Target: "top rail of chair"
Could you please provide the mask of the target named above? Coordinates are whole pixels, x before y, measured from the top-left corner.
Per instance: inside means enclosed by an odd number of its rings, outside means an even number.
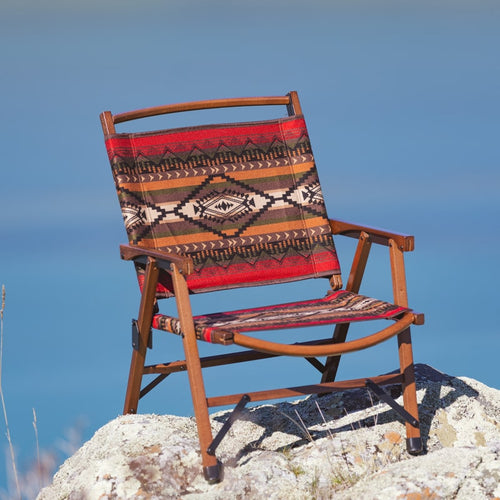
[[[291,102],[291,95],[283,96],[251,97],[217,99],[197,101],[145,108],[113,115],[113,123],[120,123],[136,119],[171,113],[217,108],[247,106],[284,105],[289,105]]]

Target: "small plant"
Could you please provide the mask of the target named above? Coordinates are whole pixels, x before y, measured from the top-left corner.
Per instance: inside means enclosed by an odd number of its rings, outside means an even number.
[[[301,475],[305,474],[305,470],[299,465],[291,464],[289,464],[289,468],[292,473],[297,477]]]
[[[312,497],[315,499],[318,492],[320,481],[319,475],[317,470],[316,469],[313,478],[311,482],[311,486],[310,486]]]
[[[297,477],[303,474],[305,474],[305,470],[299,465],[292,463],[292,456],[291,449],[290,447],[286,447],[282,449],[282,451],[283,455],[287,461],[289,470]]]
[[[291,460],[292,457],[291,448],[290,446],[285,446],[281,451],[284,456],[286,460]]]
[[[332,474],[330,480],[333,490],[343,489],[352,486],[358,482],[362,476],[359,475],[353,472],[346,472],[339,470]]]

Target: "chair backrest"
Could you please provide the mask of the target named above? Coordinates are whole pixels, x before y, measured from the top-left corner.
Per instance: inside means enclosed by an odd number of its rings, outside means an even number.
[[[105,140],[129,241],[135,245],[188,255],[193,259],[195,271],[187,279],[190,292],[196,292],[282,282],[315,277],[330,277],[340,271],[304,118],[301,114],[296,92],[284,97],[238,99],[200,102],[146,109],[114,116],[107,112],[102,115]],[[142,117],[184,110],[258,104],[287,104],[289,115],[284,118],[254,122],[208,125],[138,133],[116,133],[114,123]],[[172,288],[167,276],[163,276],[159,295],[170,296]]]

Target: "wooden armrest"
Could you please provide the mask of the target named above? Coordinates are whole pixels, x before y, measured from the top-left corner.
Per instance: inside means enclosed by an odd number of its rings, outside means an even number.
[[[146,265],[148,258],[154,258],[160,267],[170,271],[171,264],[175,264],[184,275],[189,275],[193,269],[193,263],[190,257],[163,251],[148,249],[133,245],[120,245],[120,254],[122,259],[127,260],[132,260]]]
[[[330,226],[333,234],[339,234],[358,239],[361,232],[365,232],[370,236],[370,240],[375,243],[390,246],[390,239],[396,243],[400,250],[405,251],[414,251],[414,236],[393,232],[378,228],[374,228],[333,219],[329,219]]]

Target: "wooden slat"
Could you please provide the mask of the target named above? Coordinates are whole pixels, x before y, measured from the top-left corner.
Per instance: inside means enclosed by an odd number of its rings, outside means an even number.
[[[310,394],[324,394],[330,392],[335,392],[358,388],[365,387],[366,378],[355,379],[344,381],[301,386],[263,391],[251,392],[222,396],[211,397],[207,399],[209,407],[232,405],[240,401],[243,395],[248,395],[251,402],[302,396]],[[382,385],[401,383],[403,378],[399,373],[373,377],[369,378],[377,384]]]
[[[225,365],[270,358],[277,357],[277,354],[270,354],[252,350],[238,352],[218,355],[201,358],[201,367],[205,368]],[[179,360],[173,362],[144,366],[144,374],[167,374],[179,372],[186,370],[186,360]],[[296,345],[322,345],[332,343],[331,337],[326,339],[317,340],[295,344]]]

